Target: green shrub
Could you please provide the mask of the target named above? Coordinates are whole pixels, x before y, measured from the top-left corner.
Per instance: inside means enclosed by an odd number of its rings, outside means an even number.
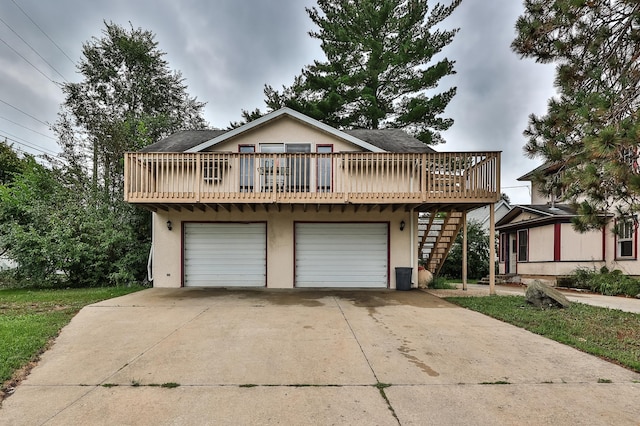
[[[605,266],[598,271],[585,268],[579,268],[575,270],[573,275],[576,288],[586,289],[598,293],[605,295],[623,295],[634,296],[640,293],[640,280],[634,278],[624,274],[619,270],[610,271]]]
[[[468,278],[473,279],[479,279],[489,274],[489,259],[490,255],[489,238],[488,232],[484,229],[480,223],[473,221],[469,221],[467,228],[467,242],[468,246],[467,255],[467,268]],[[463,232],[461,228],[444,263],[440,272],[441,275],[449,278],[458,279],[462,277],[462,248]]]
[[[446,278],[442,276],[437,276],[439,277],[434,277],[432,281],[429,285],[429,288],[436,289],[454,289],[458,288],[453,284],[449,284],[451,283],[447,282]]]

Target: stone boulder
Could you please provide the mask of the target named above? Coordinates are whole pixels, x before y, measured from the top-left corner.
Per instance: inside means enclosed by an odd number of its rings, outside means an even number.
[[[433,276],[431,272],[422,267],[418,267],[418,288],[427,288],[429,284],[433,281]]]
[[[534,306],[544,308],[554,307],[565,308],[571,304],[566,297],[557,290],[536,280],[529,284],[526,291],[525,296],[526,301]]]

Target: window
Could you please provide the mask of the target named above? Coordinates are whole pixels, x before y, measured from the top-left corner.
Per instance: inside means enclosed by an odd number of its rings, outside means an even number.
[[[202,173],[204,181],[209,182],[219,182],[221,179],[220,167],[218,162],[208,162],[203,165],[203,169]]]
[[[240,192],[253,192],[255,179],[254,170],[255,158],[251,155],[240,155]],[[251,154],[255,153],[255,145],[239,145],[239,153],[244,154]]]
[[[524,262],[528,261],[528,230],[519,230],[518,233],[517,243],[518,247],[517,258],[519,262]]]
[[[316,149],[318,154],[328,154],[326,155],[319,155],[317,161],[317,192],[332,192],[332,159],[330,155],[333,151],[333,145],[318,145]]]
[[[616,224],[617,240],[617,258],[635,258],[635,238],[636,224],[634,219],[628,219],[619,222]]]
[[[628,164],[632,169],[634,173],[640,173],[639,166],[640,159],[639,156],[639,151],[637,147],[628,147],[624,148],[620,151],[620,160],[624,163]]]
[[[510,234],[505,231],[500,233],[499,246],[499,260],[500,262],[504,262],[508,260],[509,258],[509,238]]]

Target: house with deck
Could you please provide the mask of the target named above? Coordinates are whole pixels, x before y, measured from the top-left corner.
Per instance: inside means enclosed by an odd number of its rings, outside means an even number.
[[[418,216],[424,212],[442,221],[425,262],[433,273],[438,271],[459,229],[464,227],[466,212],[483,205],[492,205],[500,199],[500,152],[437,152],[399,129],[341,131],[286,107],[232,130],[208,130],[179,132],[145,148],[125,155],[125,200],[153,212],[153,241],[151,265],[154,286],[161,287],[372,288],[396,288],[396,268],[408,268],[413,282],[417,281],[418,255],[424,242],[418,232]]]

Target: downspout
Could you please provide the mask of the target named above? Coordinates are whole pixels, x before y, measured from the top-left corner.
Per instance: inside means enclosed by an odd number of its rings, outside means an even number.
[[[152,261],[153,255],[153,242],[150,247],[150,249],[147,266],[147,278],[150,283],[154,282],[153,281]]]
[[[150,283],[154,282],[153,281],[153,249],[155,237],[155,228],[154,224],[155,214],[154,215],[153,213],[151,222],[152,228],[151,232],[152,236],[152,240],[148,259],[147,268],[147,278]]]

